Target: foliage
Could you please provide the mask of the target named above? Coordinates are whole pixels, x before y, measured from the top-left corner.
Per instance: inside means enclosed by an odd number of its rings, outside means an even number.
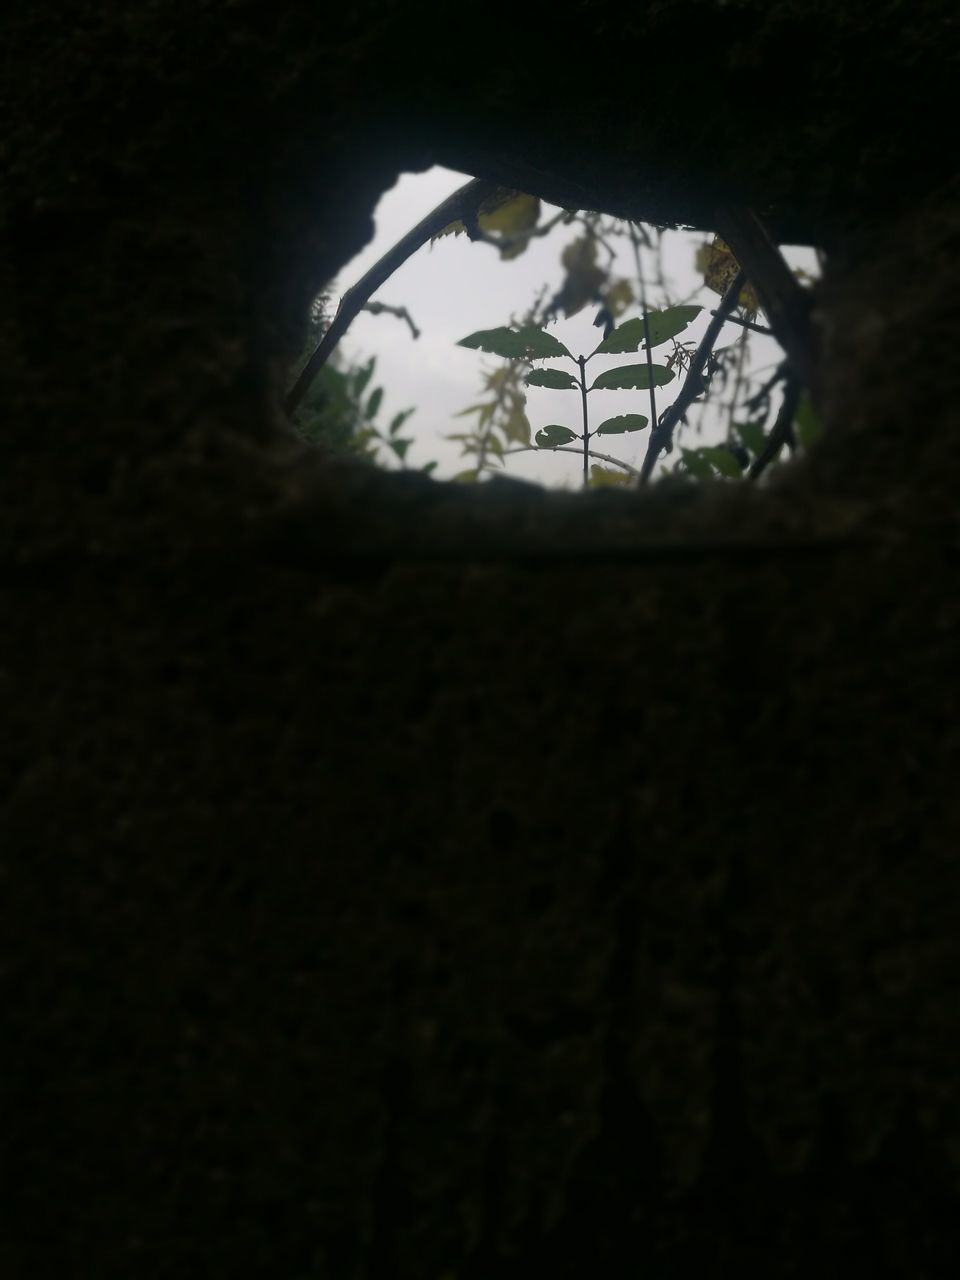
[[[370,390],[377,359],[373,355],[365,363],[345,366],[339,347],[330,361],[323,365],[301,401],[296,417],[296,426],[301,435],[315,445],[334,452],[358,454],[374,460],[392,456],[404,466],[407,452],[414,440],[399,433],[415,409],[408,408],[395,415],[385,428],[377,420],[383,403],[384,389],[378,385]],[[326,297],[321,297],[314,306],[304,359],[315,346],[326,326],[325,307]],[[436,464],[428,463],[424,470],[432,471]]]
[[[471,333],[458,344],[499,358],[504,364],[483,372],[482,398],[457,415],[474,420],[470,428],[450,434],[473,464],[454,478],[474,481],[515,453],[541,449],[582,452],[584,484],[610,484],[634,477],[645,483],[658,459],[673,452],[675,434],[702,430],[702,407],[709,402],[727,418],[724,442],[695,446],[685,437],[672,468],[673,474],[703,481],[755,478],[787,447],[806,447],[819,429],[807,396],[801,397],[786,361],[758,389],[745,371],[750,330],[770,331],[752,321],[758,309],[757,293],[742,277],[736,297],[730,289],[740,267],[726,243],[717,236],[696,254],[705,287],[725,296],[699,344],[681,336],[705,308],[688,300],[672,300],[664,277],[661,230],[568,208],[542,224],[540,200],[524,193],[473,182],[434,211],[435,238],[467,232],[472,239],[494,245],[505,260],[521,254],[533,238],[548,234],[558,223],[578,229],[561,251],[562,283],[546,303],[546,287],[519,322]],[[300,408],[298,426],[307,437],[330,448],[395,458],[403,465],[412,440],[400,434],[411,410],[395,415],[386,429],[377,424],[384,389],[369,389],[376,360],[345,369],[334,351]],[[532,433],[526,410],[528,389],[580,391],[582,430],[554,422]],[[560,315],[572,317],[592,302],[598,309],[594,324],[603,330],[602,340],[589,355],[575,356],[545,327]],[[590,429],[587,397],[606,391],[639,390],[651,413],[623,412]],[[626,436],[652,427],[642,470],[590,446],[595,437]],[[615,275],[616,239],[630,238],[636,264],[636,281]],[[602,369],[588,385],[585,365],[594,358],[644,352],[646,359]],[[733,344],[714,350],[715,340],[730,318],[742,327]],[[643,252],[659,295],[659,307],[648,307]],[[658,413],[656,391],[678,381],[674,402]],[[393,312],[418,333],[406,309],[367,302],[367,309]],[[539,362],[570,359],[577,371],[541,367]],[[399,244],[386,256],[401,260],[416,247]],[[655,363],[650,352],[669,343],[669,350]],[[452,209],[462,212],[462,218],[442,226]],[[614,470],[596,464],[591,457],[613,464]],[[641,314],[625,317],[636,302]],[[783,383],[783,398],[772,394]]]
[[[542,206],[538,198],[511,189],[499,188],[480,204],[477,214],[478,229],[489,237],[498,233],[502,240],[499,245],[501,257],[507,259],[519,256],[529,244],[530,235],[539,221]],[[465,233],[467,229],[463,221],[458,219],[444,227],[433,239]]]
[[[716,235],[710,245],[703,245],[698,252],[696,258],[697,269],[703,274],[705,287],[716,293],[723,294],[736,275],[739,266],[736,259],[723,239]],[[740,292],[740,304],[748,315],[754,315],[759,308],[759,301],[755,289],[748,283]]]
[[[607,335],[589,355],[576,357],[558,340],[530,321],[517,329],[507,326],[468,335],[458,345],[505,357],[516,370],[535,361],[567,358],[576,366],[579,375],[555,369],[532,369],[525,377],[526,386],[581,391],[583,429],[579,433],[566,426],[553,423],[537,431],[533,448],[561,449],[579,439],[582,443],[584,484],[610,482],[607,474],[591,469],[590,439],[602,435],[620,435],[643,430],[651,421],[645,415],[631,414],[609,418],[593,431],[589,428],[588,397],[591,392],[623,388],[647,388],[665,385],[674,379],[673,371],[648,359],[646,363],[618,366],[600,373],[589,387],[586,381],[586,364],[595,357],[632,352],[644,347],[648,352],[683,330],[701,312],[699,307],[680,306],[649,315],[645,328],[643,320],[632,320]],[[493,412],[490,405],[477,405],[466,412],[477,411],[490,422]],[[606,454],[605,458],[629,473],[632,467]],[[465,453],[476,447],[471,437],[465,437]],[[505,454],[501,445],[494,451],[501,460]],[[478,473],[486,458],[474,469]],[[512,453],[531,447],[527,444]]]
[[[791,450],[808,445],[818,430],[808,397],[787,392],[792,376],[785,362],[754,394],[747,395],[751,380],[745,372],[750,331],[765,328],[752,323],[760,302],[751,283],[743,283],[736,298],[729,298],[724,307],[739,306],[741,333],[732,344],[714,351],[713,337],[698,344],[677,339],[704,308],[670,299],[663,274],[661,232],[594,214],[564,210],[563,222],[579,224],[582,233],[562,250],[561,261],[566,277],[549,305],[519,328],[504,327],[472,334],[460,343],[510,360],[514,375],[518,363],[573,355],[542,328],[557,314],[574,315],[592,300],[600,308],[594,323],[604,327],[604,340],[590,356],[648,350],[670,342],[673,350],[661,361],[622,365],[601,372],[589,387],[583,383],[584,409],[583,432],[553,422],[535,433],[535,447],[575,452],[570,446],[579,439],[584,445],[584,484],[606,484],[615,473],[587,462],[590,438],[638,431],[650,421],[641,414],[623,414],[590,431],[586,411],[586,394],[596,391],[630,389],[648,392],[655,423],[640,479],[646,481],[658,455],[672,453],[675,433],[690,426],[690,410],[711,400],[726,418],[726,439],[722,444],[682,447],[672,473],[700,480],[755,478],[788,446]],[[705,287],[726,296],[740,267],[725,241],[717,235],[696,254]],[[476,436],[458,436],[466,453],[475,452],[477,465],[465,474],[478,479],[496,458],[532,447],[496,448],[495,429],[487,429],[481,454]],[[538,368],[527,371],[525,386],[574,391],[582,384],[567,371]],[[632,239],[637,271],[636,283],[610,275],[616,255],[611,243],[618,236]],[[662,299],[658,309],[647,308],[641,248],[653,253],[655,278]],[[656,415],[654,388],[666,386],[680,374],[684,377],[674,405]],[[785,391],[776,422],[774,389],[782,383]],[[634,300],[640,301],[640,316],[622,318]],[[699,412],[692,426],[699,433],[703,426]],[[607,460],[630,471],[625,462],[608,456]],[[797,411],[784,419],[787,403]],[[725,406],[716,402],[728,394]],[[539,233],[528,225],[527,235]]]

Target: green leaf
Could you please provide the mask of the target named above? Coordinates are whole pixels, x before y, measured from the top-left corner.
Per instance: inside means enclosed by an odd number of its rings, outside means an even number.
[[[521,403],[515,403],[501,429],[508,440],[526,446],[530,445],[531,435],[530,425]]]
[[[742,467],[733,453],[725,446],[702,447],[700,452],[707,462],[711,464],[720,475],[732,479],[740,479],[742,475]]]
[[[478,331],[459,341],[457,345],[480,350],[509,359],[529,359],[552,358],[571,355],[566,347],[555,338],[534,326],[527,326],[519,330],[505,326],[494,329]]]
[[[600,343],[592,354],[610,354],[632,352],[638,351],[644,340],[644,335],[642,318],[634,318],[614,329],[607,338]]]
[[[421,470],[425,475],[430,475],[436,468],[438,464],[436,460],[425,463]]]
[[[613,316],[617,319],[632,304],[635,295],[629,282],[625,279],[617,279],[603,292],[603,300],[606,306]]]
[[[537,197],[509,189],[502,189],[497,192],[495,198],[489,198],[480,205],[478,221],[481,230],[509,235],[515,235],[533,228],[536,224],[540,215],[540,201]]]
[[[500,328],[478,331],[459,341],[457,345],[479,350],[506,358],[516,358],[523,355],[523,344],[515,330],[508,327],[498,327]]]
[[[561,446],[569,443],[577,438],[576,434],[565,427],[553,424],[537,431],[535,438],[536,445],[541,448],[551,448]]]
[[[371,357],[365,366],[364,366],[353,375],[353,392],[357,399],[361,397],[373,374],[376,361],[376,357]]]
[[[637,365],[621,366],[601,373],[594,382],[590,389],[622,389],[626,388],[647,389],[650,385],[648,365]],[[673,380],[674,376],[672,371],[662,366],[652,365],[653,382],[654,386],[662,386]]]
[[[590,484],[595,487],[608,486],[620,486],[630,484],[632,477],[628,472],[601,467],[595,464],[590,465]]]
[[[648,312],[647,317],[650,334],[650,348],[661,344],[685,329],[700,312],[702,307],[695,305],[679,305],[659,311]]]
[[[389,442],[391,448],[401,461],[403,461],[410,446],[414,441],[411,439],[405,439],[395,438]]]
[[[610,418],[603,422],[596,431],[596,435],[610,435],[626,433],[642,430],[648,425],[649,420],[646,416],[634,414],[628,414]]]
[[[680,451],[687,471],[698,479],[703,480],[713,480],[716,473],[708,461],[701,456],[701,450],[692,450],[681,447]]]
[[[525,380],[528,386],[536,386],[554,389],[576,389],[578,384],[570,374],[560,370],[546,369],[538,369],[531,372]]]
[[[742,469],[739,462],[726,446],[705,446],[693,450],[681,449],[681,453],[688,472],[702,480],[712,480],[718,475],[732,479],[741,479]]]
[[[392,421],[389,427],[389,434],[394,435],[402,426],[405,421],[415,412],[415,408],[410,408],[397,414]]]
[[[383,396],[383,388],[377,388],[371,393],[365,411],[365,417],[369,420],[374,418],[380,406]]]
[[[735,429],[742,444],[755,456],[759,456],[766,444],[766,435],[762,424],[755,422],[735,423]]]
[[[468,483],[476,481],[480,473],[479,467],[475,469],[469,469],[461,472],[452,477],[453,482]]]
[[[476,412],[480,412],[484,410],[486,406],[482,403],[478,403],[467,407],[453,416],[467,416],[472,413]]]
[[[800,398],[795,417],[795,421],[798,439],[801,445],[807,446],[820,436],[822,428],[820,421],[814,410],[808,394],[804,392]]]
[[[572,355],[563,343],[552,335],[535,326],[525,326],[518,331],[518,335],[526,344],[526,355],[530,358],[555,358],[563,356],[573,359]]]

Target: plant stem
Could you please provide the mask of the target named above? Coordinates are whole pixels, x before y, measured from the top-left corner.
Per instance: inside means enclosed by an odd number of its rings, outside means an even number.
[[[628,224],[636,261],[637,276],[639,285],[643,327],[649,377],[650,421],[652,430],[657,422],[657,413],[653,369],[653,363],[647,307],[645,283],[639,246],[639,239],[634,226],[632,222]]]
[[[389,313],[406,322],[410,329],[413,340],[419,339],[420,332],[406,308],[402,306],[395,306],[380,302],[367,302],[362,309],[374,315]]]
[[[800,382],[793,373],[787,375],[784,388],[783,399],[778,416],[761,454],[755,459],[748,472],[748,479],[755,482],[777,456],[784,445],[790,442],[792,434],[792,426],[800,396]]]
[[[740,269],[723,296],[719,309],[712,319],[689,365],[684,383],[674,403],[665,410],[660,422],[652,425],[650,442],[641,468],[641,485],[648,482],[661,452],[671,443],[674,428],[683,417],[690,404],[703,390],[702,372],[719,334],[729,314],[737,304],[746,276],[744,270]]]
[[[583,422],[583,483],[586,488],[589,481],[588,461],[589,457],[589,445],[590,433],[588,427],[588,412],[585,365],[587,360],[582,354],[577,358],[580,371],[580,386],[582,402]]]
[[[504,450],[504,456],[526,452],[568,452],[580,456],[582,450],[569,446],[555,446],[546,448],[536,445],[520,446]],[[635,467],[611,455],[591,449],[589,455],[592,458],[607,462],[620,468],[632,476],[639,477],[640,473]]]
[[[774,336],[772,328],[750,321],[738,317],[730,316],[728,318],[729,322],[738,325],[747,330],[768,336]],[[718,314],[716,310],[711,310],[710,313],[713,317]]]

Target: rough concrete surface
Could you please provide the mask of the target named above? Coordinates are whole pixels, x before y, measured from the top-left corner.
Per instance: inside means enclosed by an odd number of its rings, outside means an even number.
[[[942,128],[956,80],[956,16],[945,3],[689,2],[469,11],[421,4],[267,5],[257,2],[99,6],[38,2],[3,20],[3,96],[12,123],[2,147],[3,581],[0,857],[3,1175],[0,1264],[4,1277],[393,1278],[792,1276],[940,1277],[957,1274],[960,1147],[958,859],[957,322],[960,204]],[[781,236],[827,245],[831,266],[818,301],[825,436],[808,458],[762,488],[551,496],[520,484],[462,488],[321,459],[291,438],[278,406],[312,293],[368,239],[374,202],[401,169],[439,161],[570,204],[706,227],[719,202],[751,203]]]

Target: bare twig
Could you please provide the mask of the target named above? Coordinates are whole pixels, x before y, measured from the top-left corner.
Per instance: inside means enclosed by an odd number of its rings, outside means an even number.
[[[759,412],[768,405],[770,393],[776,385],[786,379],[790,364],[785,360],[781,360],[775,367],[773,374],[760,386],[756,392],[745,401],[745,408],[752,413]]]
[[[729,322],[738,325],[745,329],[767,336],[774,336],[772,328],[734,316],[728,317]],[[711,310],[710,315],[715,316],[719,313],[715,310]]]
[[[616,251],[605,237],[598,215],[579,215],[576,221],[581,223],[590,238],[602,246],[608,255],[610,265],[612,265],[616,257]],[[591,221],[592,216],[596,221]]]
[[[660,420],[652,430],[649,445],[640,470],[640,484],[647,484],[661,452],[672,443],[673,431],[694,399],[704,391],[703,370],[721,330],[729,314],[737,304],[746,276],[745,271],[741,268],[723,296],[717,313],[712,319],[697,350],[690,363],[684,382],[676,399],[664,412]]]
[[[305,364],[284,402],[286,413],[292,415],[316,376],[353,320],[378,288],[419,248],[452,221],[463,220],[470,234],[471,224],[476,225],[476,214],[480,204],[497,188],[494,183],[474,178],[438,205],[409,232],[398,241],[343,295],[337,312],[320,342]]]
[[[544,448],[540,446],[532,445],[530,446],[520,446],[504,450],[504,456],[525,452],[536,452],[540,453],[553,452],[566,452],[575,454],[579,457],[583,457],[583,450],[578,447],[574,448],[569,446],[556,446]],[[589,452],[589,457],[610,463],[619,467],[632,476],[639,477],[640,473],[637,469],[623,461],[611,455],[597,451],[591,448]]]
[[[410,329],[414,341],[419,338],[420,332],[406,308],[402,306],[396,306],[379,302],[367,302],[362,309],[374,315],[378,315],[382,313],[388,313],[406,322]]]

